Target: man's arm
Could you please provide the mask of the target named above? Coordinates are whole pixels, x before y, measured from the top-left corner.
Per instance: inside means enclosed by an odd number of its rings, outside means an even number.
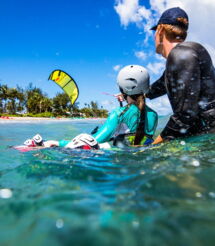
[[[197,127],[199,107],[198,103],[200,91],[200,67],[198,57],[196,51],[189,47],[179,46],[174,49],[170,54],[167,61],[167,66],[166,73],[168,84],[168,90],[169,96],[174,114],[170,118],[166,126],[160,135],[162,139],[173,139],[178,137],[182,137],[186,136],[190,134],[190,128]]]
[[[152,99],[162,96],[166,94],[165,79],[165,71],[162,76],[155,82],[150,86],[150,90],[149,91],[145,96],[150,99]]]

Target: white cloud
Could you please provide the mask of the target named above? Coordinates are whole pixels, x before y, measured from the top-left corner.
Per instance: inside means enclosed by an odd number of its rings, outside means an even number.
[[[166,0],[150,0],[151,9],[155,11],[156,13],[157,14],[161,14],[166,8]]]
[[[138,0],[117,0],[116,3],[115,7],[114,7],[117,13],[119,14],[120,18],[121,24],[126,27],[130,22],[140,22],[142,19],[139,15],[138,11],[139,7]]]
[[[144,6],[139,5],[139,0],[115,0],[116,3],[114,7],[120,18],[121,26],[122,24],[125,28],[126,27],[130,24],[128,23],[135,23],[140,27],[145,29],[146,27],[147,29],[147,24],[151,22],[151,11]],[[144,21],[144,25],[143,23]]]
[[[122,65],[115,65],[113,68],[113,70],[117,72],[118,71],[120,70],[121,66]]]
[[[213,30],[214,30],[215,16],[215,1],[213,0],[174,0],[150,0],[150,7],[148,10],[144,5],[140,5],[140,0],[116,0],[115,9],[118,14],[120,18],[121,24],[126,28],[130,23],[134,23],[138,26],[145,31],[146,37],[145,43],[148,39],[151,34],[149,30],[152,25],[156,23],[162,12],[167,9],[173,7],[181,7],[188,13],[190,25],[189,30],[188,40],[199,42],[205,46],[208,50],[212,57],[214,63],[215,65],[215,36]]]
[[[165,67],[165,62],[161,62],[163,61],[160,62],[150,63],[147,65],[147,69],[149,69],[149,71],[156,75],[157,75],[161,74],[162,70],[163,72]]]
[[[199,42],[208,49],[214,63],[215,65],[215,36],[213,30],[214,30],[215,14],[214,16],[215,10],[215,0],[185,0],[187,1],[181,0],[150,0],[151,7],[151,11],[155,10],[160,15],[165,9],[173,7],[180,7],[184,9],[187,13],[189,17],[189,23],[190,23],[188,36],[187,40]],[[193,10],[195,5],[195,11]]]
[[[135,54],[136,57],[141,60],[145,60],[147,58],[147,54],[145,52],[141,51],[136,51]]]

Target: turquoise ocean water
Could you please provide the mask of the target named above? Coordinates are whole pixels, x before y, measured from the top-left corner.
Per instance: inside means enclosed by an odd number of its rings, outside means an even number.
[[[48,139],[66,139],[71,138],[82,132],[90,132],[101,121],[70,121],[72,122],[0,123],[0,245],[22,245],[41,246],[50,245],[98,246],[109,245],[113,246],[174,245],[182,246],[191,245],[214,245],[215,237],[215,135],[208,135],[195,137],[181,141],[176,141],[151,149],[147,149],[141,153],[136,150],[114,151],[86,151],[55,149],[49,149],[25,153],[21,153],[7,146],[20,144],[26,139],[37,133]],[[167,119],[163,117],[159,124],[159,130]]]

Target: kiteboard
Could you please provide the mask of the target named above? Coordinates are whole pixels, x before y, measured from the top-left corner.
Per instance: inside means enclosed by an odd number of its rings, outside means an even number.
[[[52,148],[54,147],[37,146],[31,147],[33,146],[20,145],[16,145],[18,146],[10,146],[10,148],[12,148],[21,152],[37,151],[38,150]],[[114,150],[117,148],[111,148],[109,144],[107,143],[102,143],[104,144],[99,144],[100,148],[104,150]]]
[[[47,148],[48,147],[41,146],[31,147],[24,145],[19,145],[15,146],[11,146],[10,148],[17,150],[21,152],[26,152],[39,150]]]

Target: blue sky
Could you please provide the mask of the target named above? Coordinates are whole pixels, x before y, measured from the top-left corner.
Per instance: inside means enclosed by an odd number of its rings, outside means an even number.
[[[151,25],[165,8],[171,5],[167,0],[145,0],[141,1],[135,0],[81,0],[77,1],[71,0],[1,0],[0,28],[1,32],[0,43],[0,83],[6,84],[11,87],[19,85],[25,88],[30,82],[39,87],[51,97],[62,90],[57,85],[46,80],[53,69],[61,69],[69,73],[76,81],[79,87],[80,93],[79,101],[81,106],[93,100],[110,109],[118,105],[114,98],[103,94],[101,92],[118,93],[116,82],[117,70],[121,67],[130,64],[139,64],[148,68],[152,82],[162,74],[165,62],[155,55],[153,38],[148,30]],[[151,104],[162,114],[170,112],[168,100],[165,98]],[[182,4],[182,0],[176,0],[175,6]],[[193,7],[192,0],[187,0]],[[184,8],[189,12],[189,6]]]
[[[67,71],[70,75],[74,77],[80,88],[80,97],[78,101],[82,103],[92,100],[96,100],[101,104],[103,101],[115,99],[102,94],[102,92],[117,93],[118,91],[115,83],[115,79],[117,74],[113,67],[119,64],[122,66],[132,63],[139,63],[138,58],[135,57],[134,52],[139,49],[137,47],[143,38],[143,35],[134,24],[130,26],[126,29],[121,27],[119,17],[114,9],[114,0],[82,0],[78,1],[64,0],[39,0],[35,1],[23,0],[8,0],[6,1],[1,1],[0,27],[3,34],[0,38],[0,75],[1,83],[6,83],[10,86],[15,86],[18,84],[25,88],[30,81],[37,86],[42,88],[51,97],[61,90],[53,83],[47,81],[50,72],[57,68]]]

